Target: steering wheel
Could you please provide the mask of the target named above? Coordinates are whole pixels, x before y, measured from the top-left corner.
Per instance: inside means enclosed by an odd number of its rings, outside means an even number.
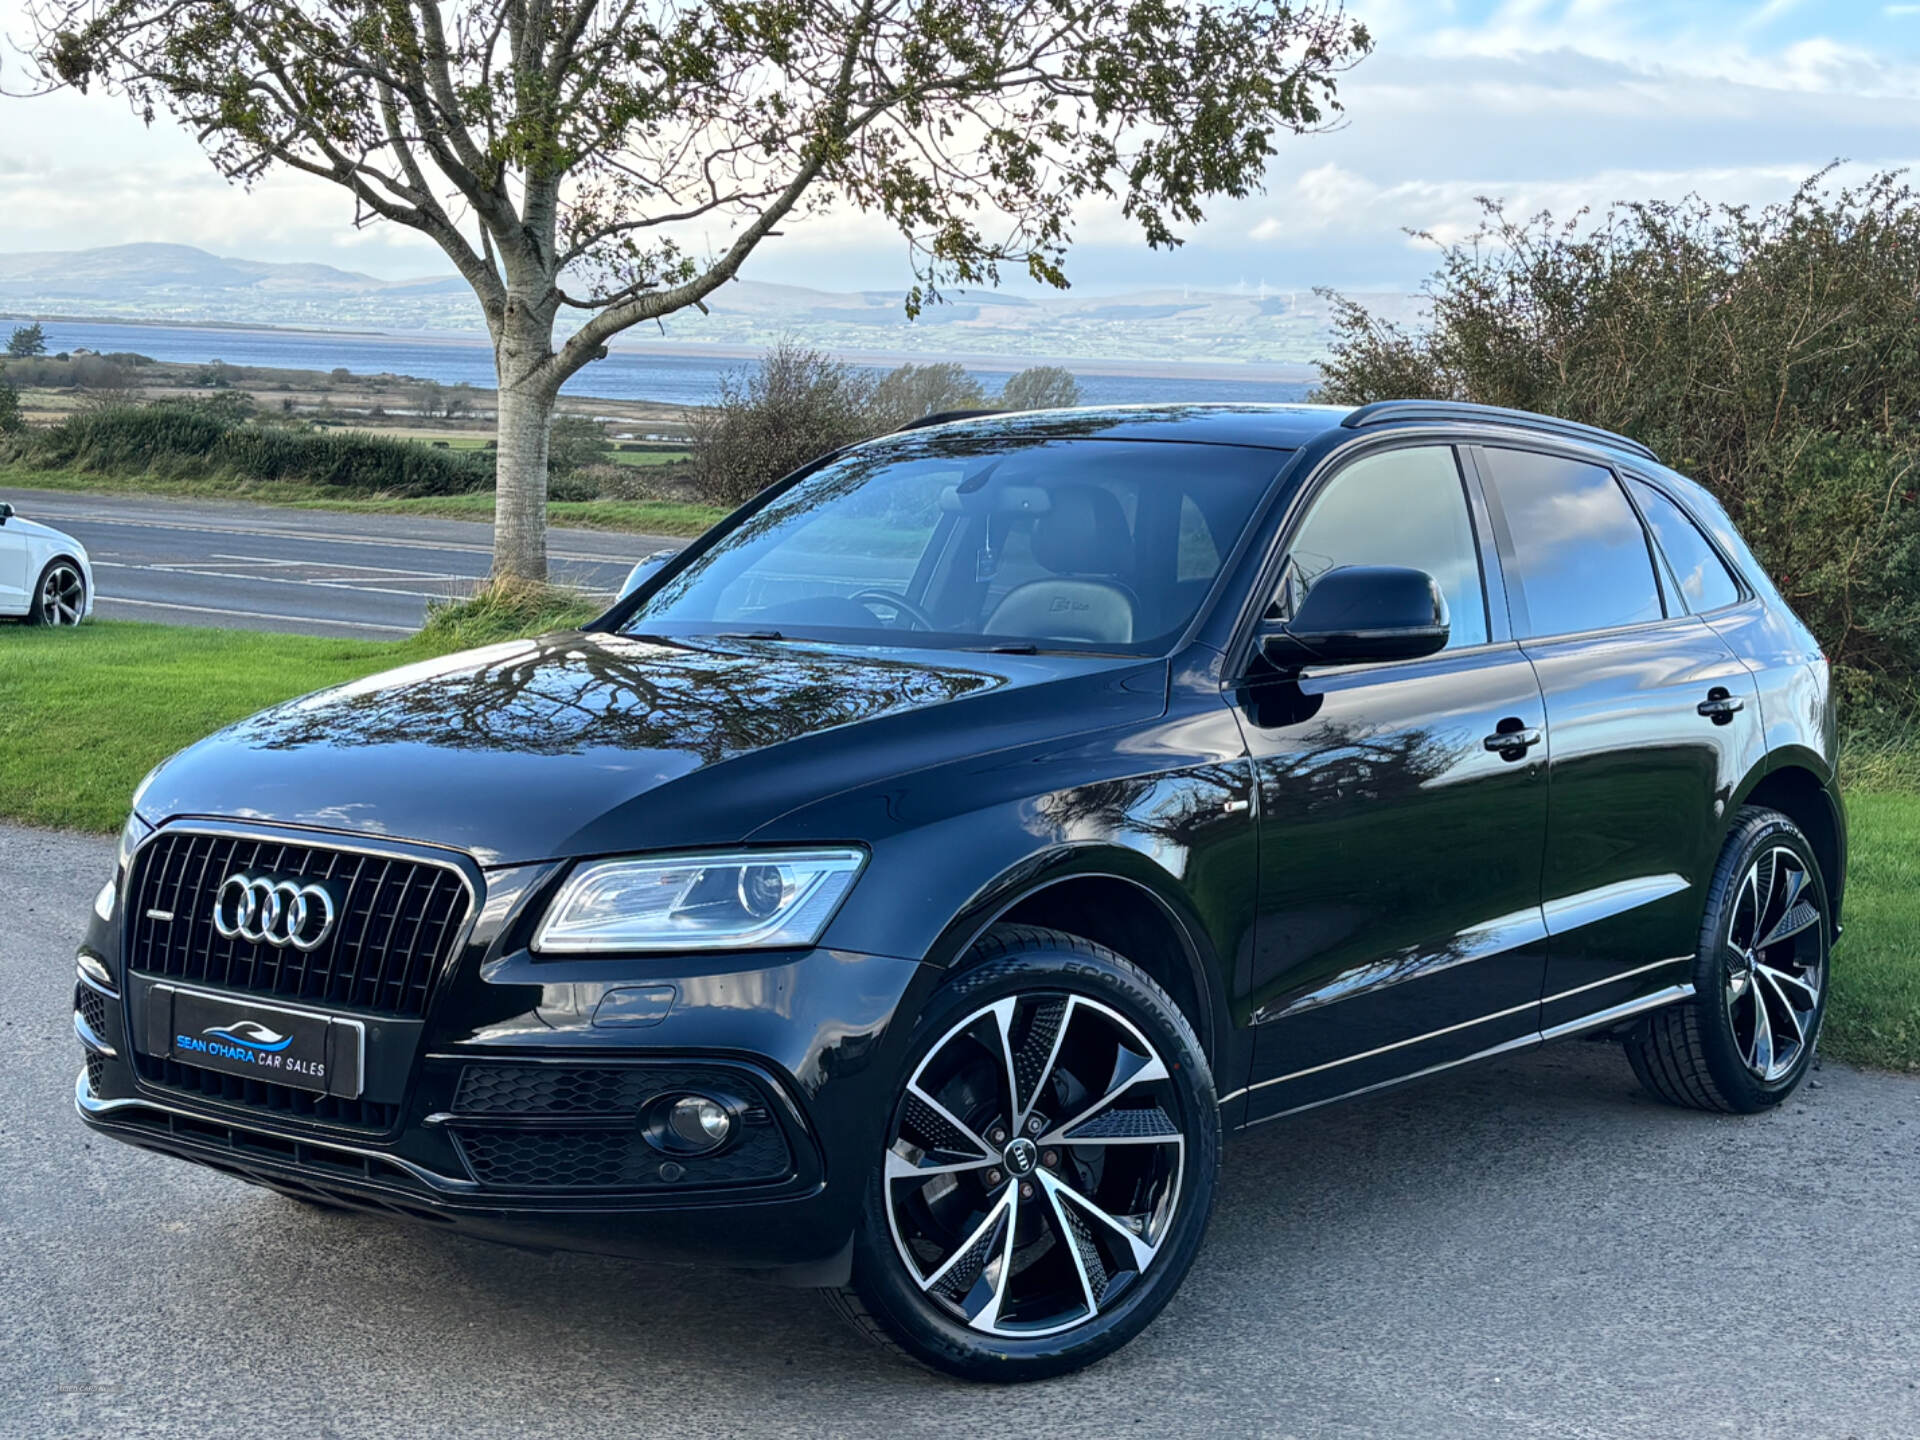
[[[911,628],[931,631],[937,628],[932,618],[902,595],[876,588],[855,591],[849,598],[863,604],[875,602],[891,608],[912,622]]]

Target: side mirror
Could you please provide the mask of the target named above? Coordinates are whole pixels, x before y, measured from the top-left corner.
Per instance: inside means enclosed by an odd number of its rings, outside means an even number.
[[[1260,635],[1262,652],[1268,661],[1281,669],[1297,669],[1305,665],[1370,663],[1424,657],[1445,648],[1451,629],[1445,601],[1432,577],[1420,570],[1383,566],[1343,566],[1324,573],[1312,584],[1293,619],[1266,627]]]
[[[655,552],[643,558],[632,567],[620,590],[618,598],[623,600],[633,593],[656,573],[669,561],[679,554],[679,550],[667,549]]]
[[[11,503],[0,502],[0,526],[4,526],[16,513]]]

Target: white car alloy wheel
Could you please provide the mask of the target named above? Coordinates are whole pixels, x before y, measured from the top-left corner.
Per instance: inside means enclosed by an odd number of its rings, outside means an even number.
[[[57,560],[47,567],[40,578],[34,597],[30,617],[33,624],[54,627],[78,625],[87,612],[86,582],[77,565],[65,560]]]

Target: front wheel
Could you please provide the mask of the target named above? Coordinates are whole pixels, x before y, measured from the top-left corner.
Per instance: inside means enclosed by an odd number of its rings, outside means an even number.
[[[1779,1104],[1801,1083],[1813,1059],[1827,1000],[1830,927],[1826,886],[1816,858],[1804,834],[1780,812],[1754,807],[1741,811],[1725,845],[1708,896],[1694,972],[1695,997],[1644,1019],[1625,1037],[1625,1050],[1642,1085],[1659,1099],[1685,1107],[1733,1113],[1755,1113]]]
[[[922,1016],[865,1201],[851,1285],[836,1295],[841,1311],[868,1334],[933,1367],[971,1380],[1033,1380],[1081,1368],[1127,1343],[1166,1305],[1194,1260],[1212,1207],[1220,1153],[1219,1111],[1211,1076],[1191,1026],[1171,999],[1142,970],[1105,948],[1059,932],[1020,925],[991,930]]]
[[[37,626],[56,627],[78,625],[86,612],[86,587],[84,578],[78,566],[70,560],[56,559],[44,569],[37,583],[28,617],[30,623]]]

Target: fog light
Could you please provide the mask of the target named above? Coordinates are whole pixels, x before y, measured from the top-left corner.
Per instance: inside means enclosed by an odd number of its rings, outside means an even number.
[[[674,1147],[689,1154],[712,1150],[725,1143],[731,1132],[732,1118],[720,1104],[705,1096],[682,1096],[672,1103],[666,1118],[666,1128]]]

